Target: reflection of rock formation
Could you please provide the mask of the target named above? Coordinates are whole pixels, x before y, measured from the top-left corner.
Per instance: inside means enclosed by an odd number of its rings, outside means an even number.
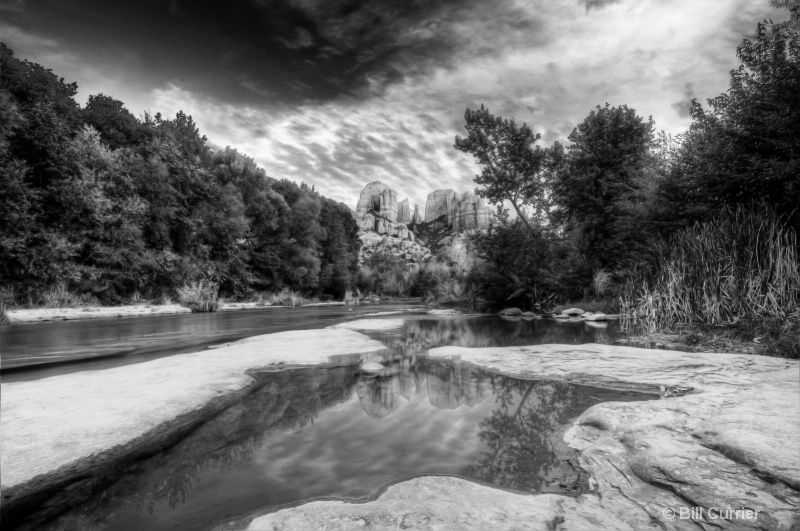
[[[432,365],[427,376],[427,384],[430,403],[438,408],[454,409],[464,404],[472,406],[483,401],[485,394],[485,379],[480,377],[480,373],[473,368],[465,364],[448,364],[444,365]]]
[[[446,190],[437,190],[429,194],[428,193],[425,210],[425,222],[430,223],[436,220],[442,216],[449,216],[452,206],[455,201],[457,195],[455,191],[448,189]]]
[[[400,404],[400,399],[402,396],[401,375],[394,375],[390,377],[368,377],[359,379],[356,385],[357,394],[362,408],[367,415],[372,418],[381,418],[386,416],[398,408]]]
[[[450,223],[454,232],[458,232],[475,229],[482,229],[488,227],[490,221],[493,216],[492,212],[486,205],[484,200],[470,192],[465,192],[453,202],[450,212]]]
[[[397,220],[399,223],[403,223],[407,224],[412,222],[412,215],[408,199],[407,198],[397,204]]]

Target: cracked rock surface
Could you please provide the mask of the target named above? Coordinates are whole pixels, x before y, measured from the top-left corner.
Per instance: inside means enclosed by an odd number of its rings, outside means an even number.
[[[577,384],[662,394],[663,400],[638,402],[605,402],[591,407],[575,420],[564,436],[566,443],[581,452],[579,464],[591,474],[592,491],[575,498],[551,494],[528,495],[513,493],[451,477],[421,477],[393,485],[374,501],[360,504],[331,501],[314,502],[254,518],[247,529],[462,529],[797,529],[800,525],[800,365],[797,361],[748,355],[689,353],[590,344],[484,348],[445,347],[431,350],[429,356],[457,359],[506,375],[531,379],[564,380]]]

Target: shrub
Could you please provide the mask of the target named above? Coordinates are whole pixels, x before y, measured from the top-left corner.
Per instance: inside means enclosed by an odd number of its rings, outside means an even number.
[[[201,280],[187,285],[177,290],[179,303],[195,312],[212,312],[217,311],[219,307],[218,284]]]
[[[48,308],[81,307],[100,304],[95,296],[91,294],[78,292],[69,288],[66,282],[58,282],[47,288],[39,294],[39,302],[41,306]]]

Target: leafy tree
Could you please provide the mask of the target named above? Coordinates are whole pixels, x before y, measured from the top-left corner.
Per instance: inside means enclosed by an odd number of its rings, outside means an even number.
[[[707,218],[723,206],[762,201],[773,205],[796,224],[800,223],[797,207],[800,202],[800,188],[797,176],[800,171],[800,47],[798,36],[798,2],[777,2],[791,9],[791,20],[777,25],[767,21],[758,24],[754,40],[744,40],[736,51],[741,66],[730,73],[730,89],[725,93],[708,101],[708,111],[695,101],[691,110],[693,122],[688,132],[683,136],[674,170],[662,189],[664,195],[674,208],[673,215],[689,221]]]
[[[100,134],[102,139],[110,148],[115,149],[124,146],[136,145],[143,141],[149,136],[150,130],[138,121],[124,106],[122,102],[111,97],[100,94],[90,96],[82,114],[86,123],[94,127]]]
[[[647,167],[651,162],[651,150],[654,145],[654,124],[651,118],[646,122],[627,106],[611,107],[607,104],[591,112],[583,122],[575,128],[568,138],[572,142],[553,177],[553,197],[556,208],[551,214],[552,219],[575,233],[580,249],[595,269],[616,266],[630,253],[639,233],[626,219],[629,214],[624,204],[633,202],[642,186]]]
[[[480,109],[474,111],[468,108],[465,113],[467,136],[463,138],[457,135],[454,147],[460,151],[473,155],[477,163],[483,165],[482,172],[473,179],[479,186],[475,191],[477,195],[485,198],[494,203],[509,201],[522,222],[529,230],[533,228],[524,211],[526,206],[532,206],[537,217],[541,216],[545,210],[545,171],[547,163],[547,150],[532,145],[541,138],[541,134],[536,134],[525,124],[517,125],[515,121],[493,116],[482,104]]]

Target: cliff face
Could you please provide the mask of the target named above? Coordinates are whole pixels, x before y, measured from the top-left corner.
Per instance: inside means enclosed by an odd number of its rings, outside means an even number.
[[[408,198],[397,203],[397,192],[380,182],[371,182],[361,192],[354,214],[361,232],[362,247],[361,262],[376,252],[387,252],[404,259],[409,268],[414,269],[432,256],[431,249],[442,247],[443,257],[452,261],[451,248],[459,232],[487,228],[494,215],[482,199],[469,192],[460,195],[452,190],[436,190],[427,196],[424,219],[417,204],[412,212]],[[424,235],[424,240],[416,241],[418,235]]]
[[[427,197],[425,212],[425,222],[430,223],[442,216],[448,216],[455,201],[457,196],[456,192],[450,189],[444,190],[437,190],[431,193]],[[448,225],[450,224],[448,219]]]
[[[397,220],[399,223],[403,223],[407,224],[412,222],[412,216],[408,199],[407,198],[397,204]]]
[[[465,230],[480,229],[487,227],[494,214],[491,209],[487,207],[483,198],[476,196],[471,192],[466,192],[455,200],[451,208],[449,220],[454,232],[461,232]]]
[[[395,191],[382,183],[376,181],[368,184],[361,192],[356,209],[357,218],[369,214],[379,217],[391,222],[397,222],[397,195]]]

